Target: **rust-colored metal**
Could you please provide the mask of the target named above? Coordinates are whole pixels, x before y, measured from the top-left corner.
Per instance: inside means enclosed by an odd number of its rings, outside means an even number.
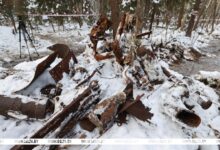
[[[141,38],[144,36],[152,34],[152,31],[148,31],[148,32],[141,33],[136,35],[136,38],[140,39]]]
[[[7,97],[2,95],[0,95],[0,104],[1,108],[0,110],[0,114],[5,116],[9,116],[8,113],[10,111],[18,112],[22,114],[23,115],[25,115],[30,118],[34,118],[41,119],[45,118],[49,105],[48,103],[44,104],[39,104],[33,101],[32,102],[24,103],[23,103],[21,98],[16,97],[16,98]]]
[[[121,20],[118,26],[116,36],[118,35],[121,36],[121,35],[124,31],[125,27],[126,19],[127,14],[125,13],[123,13],[121,17]]]
[[[81,103],[85,98],[92,94],[93,95],[98,93],[94,92],[96,91],[100,92],[98,82],[91,82],[90,86],[87,88],[80,94],[74,99],[73,100],[70,104],[65,107],[64,108],[63,110],[50,120],[41,128],[34,134],[29,138],[42,138],[59,127],[64,120],[72,113],[72,114],[77,112]],[[17,150],[32,149],[38,145],[17,145],[13,147],[12,146],[11,150]],[[83,112],[78,112],[79,113],[85,113]]]
[[[73,59],[74,61],[75,57],[75,56],[73,52],[69,51],[67,55],[65,56],[61,62],[57,64],[54,68],[49,71],[54,80],[57,82],[63,78],[63,73],[66,72],[64,73],[69,73],[70,71],[69,64],[71,59]]]
[[[114,54],[116,58],[116,60],[122,67],[124,64],[123,54],[119,44],[119,42],[120,41],[116,40],[112,43],[112,49]]]
[[[148,58],[146,59],[150,61],[154,59],[155,59],[155,55],[154,52],[153,52],[149,49],[145,48],[145,46],[141,46],[137,48],[136,52],[138,57],[142,58],[144,57]]]
[[[97,127],[87,118],[83,118],[85,119],[80,120],[79,125],[80,123],[81,128],[83,128],[83,129],[88,131],[91,132]]]
[[[180,111],[176,114],[176,118],[178,119],[185,124],[191,127],[197,127],[199,126],[201,122],[201,118],[199,116],[192,112],[186,110],[182,110]]]
[[[50,85],[47,85],[40,90],[41,94],[48,95],[49,95],[54,88],[55,91],[56,85],[52,84],[48,84]]]
[[[57,57],[57,53],[53,53],[50,55],[43,61],[39,64],[37,66],[34,77],[30,83],[24,88],[18,91],[16,91],[16,93],[20,93],[19,92],[24,90],[28,88],[42,73],[48,68],[49,68],[52,63],[56,58]]]
[[[67,45],[63,44],[56,43],[58,44],[55,44],[51,46],[48,47],[48,49],[56,53],[57,53],[59,58],[65,58],[65,56],[69,53],[70,49]]]
[[[127,112],[128,113],[143,121],[147,121],[151,119],[153,115],[154,114],[150,113],[150,108],[144,106],[142,102],[140,101],[141,99],[144,95],[144,94],[137,96],[136,100],[126,100],[126,101],[123,105],[123,106],[119,111],[119,113]]]
[[[114,121],[115,118],[118,111],[119,106],[124,103],[126,99],[126,94],[123,92],[121,92],[117,94],[100,102],[100,103],[96,105],[95,109],[88,115],[89,120],[99,128],[100,132],[102,132],[108,129],[113,125]]]
[[[97,53],[96,49],[97,47],[97,43],[101,38],[102,40],[105,33],[105,31],[109,29],[112,24],[110,20],[105,16],[100,16],[100,17],[96,24],[91,30],[90,35],[90,39],[93,44],[93,49],[96,55]]]
[[[150,108],[144,106],[142,102],[139,100],[134,101],[128,100],[127,100],[125,104],[124,104],[126,108],[126,105],[130,105],[129,106],[125,111],[131,115],[134,116],[139,119],[143,121],[147,121],[151,119],[153,115],[154,114],[150,113]]]
[[[203,109],[205,109],[205,110],[210,108],[212,104],[213,103],[209,100],[207,101],[202,101],[200,104]]]

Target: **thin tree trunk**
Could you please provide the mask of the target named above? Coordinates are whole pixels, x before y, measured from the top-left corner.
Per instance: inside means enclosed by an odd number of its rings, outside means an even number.
[[[137,16],[136,23],[136,34],[142,33],[143,24],[144,16],[143,17],[144,13],[144,6],[143,8],[144,4],[144,0],[137,0],[136,15]]]
[[[149,31],[153,30],[152,29],[153,24],[155,17],[156,11],[156,7],[157,7],[155,3],[153,3],[153,8],[150,21]],[[150,34],[149,33],[148,38],[150,38]]]
[[[181,6],[178,18],[177,30],[178,29],[182,26],[182,22],[184,14],[185,8],[185,0],[182,0]]]
[[[111,9],[111,17],[113,32],[113,37],[115,37],[117,30],[120,20],[120,12],[119,8],[120,0],[109,0],[109,2]]]
[[[215,0],[214,3],[213,17],[212,20],[213,18],[212,23],[211,34],[214,30],[215,20],[217,16],[217,12],[216,14],[217,10],[217,4],[218,6],[217,0]]]
[[[195,12],[198,12],[200,8],[200,6],[201,0],[196,0],[193,10],[193,12],[192,12],[190,20],[187,28],[186,35],[186,36],[191,37],[195,22],[196,15]]]
[[[107,10],[106,6],[107,2],[106,1],[108,0],[99,0],[99,13],[102,15],[106,15]]]
[[[193,28],[194,31],[197,27],[199,23],[200,19],[204,13],[209,7],[211,3],[212,0],[209,0],[209,2],[207,4],[205,0],[203,3],[203,5],[200,10],[198,17],[194,26],[194,30]]]

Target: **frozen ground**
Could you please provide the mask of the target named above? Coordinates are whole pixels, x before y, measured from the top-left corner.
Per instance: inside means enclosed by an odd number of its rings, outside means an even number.
[[[219,38],[220,32],[216,31],[211,35],[195,36],[191,39],[184,37],[181,32],[173,32],[169,31],[166,39],[174,39],[186,46],[194,46],[205,52],[210,53],[209,57],[205,57],[197,62],[186,62],[174,68],[177,72],[171,71],[174,77],[171,81],[167,79],[163,84],[155,86],[153,91],[135,89],[134,96],[144,93],[143,104],[151,108],[151,111],[154,115],[150,121],[151,123],[141,121],[129,115],[127,124],[120,127],[116,124],[103,135],[99,138],[217,138],[215,130],[220,132],[219,125],[219,97],[213,89],[190,77],[184,77],[184,75],[190,75],[200,70],[213,71],[215,70],[220,71],[218,67],[219,63]],[[102,94],[104,99],[116,93],[125,87],[125,82],[122,76],[116,77],[121,72],[113,65],[111,61],[96,62],[92,56],[92,50],[88,47],[89,39],[87,35],[90,29],[84,25],[80,30],[73,26],[67,31],[61,31],[54,33],[47,27],[42,27],[39,33],[36,31],[36,46],[42,57],[51,53],[45,48],[57,42],[67,43],[75,51],[79,49],[78,47],[83,48],[77,52],[79,54],[85,52],[77,57],[80,61],[77,67],[85,67],[90,73],[102,63],[106,65],[101,71],[102,75],[95,75],[94,78],[100,81],[101,88],[103,92]],[[19,48],[18,37],[11,34],[11,27],[4,27],[0,26],[0,33],[0,94],[10,95],[14,95],[14,91],[19,90],[30,82],[38,63],[42,61],[46,57],[33,61],[28,61],[27,51],[21,53],[25,54],[25,59],[19,59]],[[41,120],[30,119],[29,121],[7,118],[0,116],[0,138],[23,138],[32,134],[46,122],[49,116],[45,119]],[[189,127],[177,120],[175,117],[177,110],[186,109],[184,102],[194,105],[193,111],[201,117],[202,121],[200,125],[196,128]],[[72,81],[68,75],[65,75],[61,82],[64,88],[60,100],[67,104],[76,96],[79,91],[72,91],[77,84]],[[153,37],[149,40],[143,40],[142,42],[147,45],[151,42],[160,42],[164,37],[165,31],[163,34],[159,29],[154,31]],[[155,146],[122,146],[121,149],[161,149],[161,147]],[[111,150],[116,148],[112,146],[91,146],[87,147],[78,147],[78,149],[86,149],[91,150],[95,149],[106,150]],[[183,149],[196,150],[199,146],[164,146],[163,149]],[[199,103],[200,98],[206,101],[210,99],[213,103],[211,107],[206,110],[202,109]],[[96,130],[91,133],[85,132],[88,138],[93,138],[98,136],[98,131]],[[182,100],[182,94],[189,89],[189,98]],[[170,68],[165,62],[161,61],[155,65]],[[2,146],[0,149],[7,149],[12,146]],[[208,149],[217,149],[214,145]],[[31,52],[34,57],[34,50],[32,47]],[[70,147],[67,149],[76,149],[76,147]],[[186,70],[192,68],[192,63],[195,69]],[[207,149],[204,145],[201,149]],[[81,129],[78,125],[76,130]],[[200,96],[197,92],[202,93]],[[214,49],[207,50],[212,47]],[[25,46],[23,49],[26,50]]]

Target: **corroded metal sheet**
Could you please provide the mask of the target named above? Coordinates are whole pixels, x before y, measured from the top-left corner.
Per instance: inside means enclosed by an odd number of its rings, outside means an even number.
[[[33,78],[29,84],[27,86],[22,89],[18,91],[16,91],[16,93],[20,93],[19,92],[24,90],[28,88],[43,72],[48,68],[49,68],[52,63],[56,58],[57,57],[57,53],[53,53],[50,55],[43,61],[39,64],[37,65],[34,77]]]
[[[70,71],[69,64],[72,58],[74,61],[75,57],[75,56],[73,52],[69,51],[70,52],[66,55],[68,56],[65,56],[61,62],[57,64],[54,68],[49,71],[54,80],[57,82],[63,78],[63,73],[66,72],[64,73],[69,73]]]
[[[0,104],[1,108],[0,111],[0,115],[9,116],[8,114],[10,111],[14,112],[18,112],[23,115],[25,115],[30,118],[34,118],[41,119],[45,118],[49,105],[48,103],[44,104],[39,104],[33,101],[27,103],[23,103],[21,98],[16,97],[16,98],[7,97],[2,95],[0,95]]]
[[[176,114],[176,118],[180,121],[189,126],[193,127],[197,127],[199,126],[201,122],[201,118],[199,116],[192,112],[186,110],[182,110],[180,111]]]

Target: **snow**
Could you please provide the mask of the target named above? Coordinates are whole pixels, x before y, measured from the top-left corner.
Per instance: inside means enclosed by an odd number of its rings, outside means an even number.
[[[150,112],[154,114],[150,122],[143,122],[132,116],[127,117],[128,122],[121,126],[115,125],[99,138],[191,138],[215,138],[214,129],[220,132],[219,101],[219,97],[213,89],[205,85],[194,77],[186,77],[181,74],[170,69],[167,62],[160,60],[156,60],[148,64],[150,80],[157,79],[164,80],[163,84],[155,85],[153,91],[139,89],[135,86],[134,93],[134,97],[144,93],[144,97],[141,100],[143,104],[151,109]],[[62,39],[67,37],[72,40],[72,45],[77,44],[85,48],[84,52],[78,56],[79,63],[74,66],[75,68],[82,67],[87,69],[88,73],[77,72],[73,77],[67,74],[63,73],[63,79],[59,82],[62,86],[62,92],[58,102],[55,103],[55,109],[54,113],[58,113],[62,108],[60,105],[61,102],[67,105],[89,85],[84,85],[76,90],[75,88],[78,84],[75,80],[84,79],[92,73],[95,69],[104,64],[103,68],[99,70],[102,74],[96,73],[91,80],[98,80],[101,90],[101,96],[103,100],[123,90],[126,85],[126,79],[121,75],[123,71],[113,59],[98,62],[93,58],[91,49],[86,45],[89,43],[88,32],[88,26],[84,24],[81,29],[77,29],[77,25],[66,25],[70,31],[58,32],[54,33],[46,27],[41,27],[42,35],[51,34]],[[41,98],[40,89],[44,86],[50,83],[56,84],[49,74],[47,70],[37,79],[31,87],[19,94],[13,92],[20,90],[30,83],[37,65],[47,57],[43,57],[34,61],[28,61],[22,62],[11,68],[0,67],[0,94],[16,97],[21,97],[24,102],[32,101],[35,98]],[[186,47],[193,47],[200,48],[208,45],[209,41],[220,32],[219,28],[211,35],[194,33],[192,38],[185,37],[182,31],[173,31],[168,29],[167,33],[163,30],[159,28],[153,30],[152,38],[148,40],[141,40],[144,45],[149,46],[152,42],[156,43],[169,41],[176,42]],[[34,119],[26,120],[24,116],[20,116],[22,120],[7,118],[0,116],[0,138],[23,138],[31,135],[35,132],[52,116],[48,116],[43,120],[38,120]],[[10,62],[18,58],[19,50],[18,36],[11,34],[11,27],[0,26],[0,36],[0,61]],[[196,128],[190,127],[183,123],[175,117],[178,111],[187,109],[184,102],[195,107],[191,110],[201,118],[201,124]],[[37,38],[39,43],[37,47],[40,52],[47,52],[46,47],[50,46],[52,42],[45,39]],[[121,149],[161,149],[161,147],[155,145],[151,146],[144,145],[142,146],[120,146]],[[200,75],[205,78],[209,78],[220,79],[220,72],[214,72],[200,71]],[[171,146],[165,145],[163,149],[183,149],[196,150],[199,146]],[[89,146],[80,148],[89,150],[94,149],[106,150],[115,149],[114,146]],[[200,102],[201,99],[205,101],[211,100],[212,104],[207,110],[202,109]],[[84,131],[87,137],[95,138],[99,136],[98,131],[94,130],[92,133]],[[167,68],[173,76],[168,78],[162,73],[161,66]],[[189,93],[189,97],[181,98],[187,90]],[[61,60],[57,58],[51,66],[54,66]],[[82,130],[78,124],[74,130]],[[1,149],[9,149],[9,146],[1,146]],[[201,149],[207,149],[207,146],[202,146]],[[45,102],[45,99],[38,102],[41,103]],[[123,5],[129,2],[124,0]],[[99,113],[105,109],[99,109]],[[217,149],[213,145],[212,150]],[[99,43],[100,48],[103,43]],[[34,52],[33,47],[30,52]],[[12,55],[16,56],[15,59]]]

